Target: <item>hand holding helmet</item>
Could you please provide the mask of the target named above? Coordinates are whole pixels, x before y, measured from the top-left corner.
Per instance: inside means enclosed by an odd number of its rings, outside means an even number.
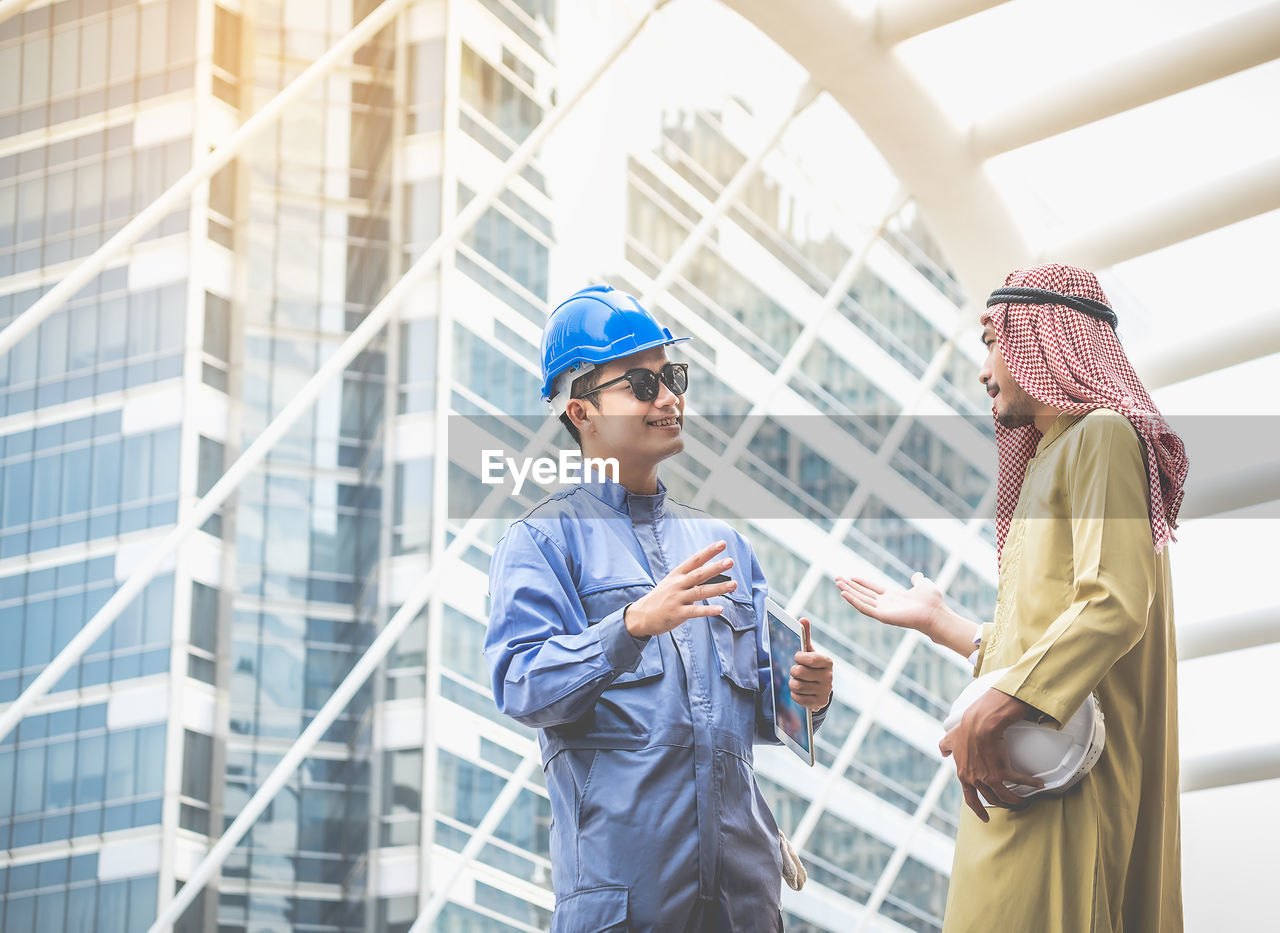
[[[954,703],[943,724],[946,734],[939,746],[944,756],[954,756],[968,805],[985,823],[988,818],[983,804],[1011,809],[1022,809],[1030,798],[1040,794],[1061,795],[1077,784],[1097,762],[1105,743],[1105,725],[1097,700],[1091,694],[1061,729],[1025,718],[1030,706],[993,688],[1006,671],[996,669],[969,683]]]

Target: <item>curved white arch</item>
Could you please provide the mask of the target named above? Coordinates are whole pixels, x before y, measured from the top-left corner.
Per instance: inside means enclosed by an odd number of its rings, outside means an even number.
[[[1280,159],[1267,157],[1251,168],[1170,196],[1167,202],[1049,244],[1029,244],[1003,196],[984,170],[985,157],[1046,138],[1280,57],[1280,3],[1270,3],[1083,76],[1036,99],[1034,105],[1012,101],[1005,112],[972,127],[958,128],[894,52],[895,43],[1005,2],[1001,0],[897,0],[862,16],[842,0],[810,0],[800,5],[763,0],[722,0],[791,55],[858,123],[916,201],[965,290],[974,298],[986,294],[1011,268],[1054,259],[1078,263],[1097,270],[1280,207]]]
[[[950,123],[940,106],[908,71],[892,49],[897,40],[1003,2],[992,0],[911,5],[918,11],[908,23],[881,23],[882,17],[861,17],[841,0],[808,0],[804,3],[779,3],[774,0],[721,0],[788,52],[854,119],[879,150],[922,211],[932,234],[937,237],[966,293],[980,297],[1002,282],[1009,269],[1032,262],[1035,257],[1002,197],[971,148],[968,136]],[[929,7],[937,10],[937,16],[924,15]]]

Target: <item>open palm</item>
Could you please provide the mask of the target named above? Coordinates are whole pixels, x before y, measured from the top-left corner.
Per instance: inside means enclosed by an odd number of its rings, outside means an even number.
[[[911,589],[889,589],[868,579],[857,577],[837,577],[835,581],[844,599],[862,614],[886,624],[923,631],[927,629],[945,608],[942,592],[930,579],[917,572],[911,578]]]

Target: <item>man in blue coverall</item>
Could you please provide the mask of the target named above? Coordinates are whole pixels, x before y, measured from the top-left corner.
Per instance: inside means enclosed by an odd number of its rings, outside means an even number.
[[[490,575],[492,607],[485,652],[498,706],[506,714],[538,730],[552,811],[551,856],[556,901],[552,933],[610,931],[780,931],[781,859],[777,826],[753,778],[753,742],[774,743],[769,694],[769,663],[762,623],[767,584],[749,543],[727,524],[667,498],[658,476],[659,463],[683,449],[681,434],[687,369],[668,360],[664,347],[678,341],[629,295],[603,286],[580,291],[552,312],[542,339],[544,395],[587,457],[616,458],[618,483],[598,475],[548,497],[513,524],[495,550]],[[791,668],[791,693],[821,721],[832,693],[832,661],[816,652],[799,652]]]

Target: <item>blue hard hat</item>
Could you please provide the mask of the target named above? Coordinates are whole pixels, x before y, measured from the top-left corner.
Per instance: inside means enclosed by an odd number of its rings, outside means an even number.
[[[597,285],[580,290],[560,304],[550,315],[542,336],[541,351],[543,383],[541,396],[545,402],[551,399],[556,377],[567,369],[583,363],[602,364],[641,351],[690,339],[686,337],[677,338],[631,295],[606,285]]]

